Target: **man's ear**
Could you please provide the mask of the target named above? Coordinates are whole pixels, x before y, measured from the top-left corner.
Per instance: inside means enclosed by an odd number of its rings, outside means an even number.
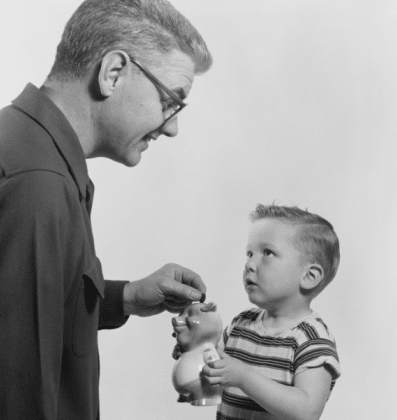
[[[308,292],[312,290],[319,285],[319,283],[323,280],[324,276],[324,271],[322,266],[318,264],[309,264],[307,267],[303,277],[301,280],[300,286],[306,291]]]
[[[104,97],[108,97],[112,95],[118,85],[120,77],[126,75],[126,67],[129,61],[128,55],[123,51],[119,50],[115,50],[107,53],[103,58],[101,64],[98,76],[98,85],[101,93]]]

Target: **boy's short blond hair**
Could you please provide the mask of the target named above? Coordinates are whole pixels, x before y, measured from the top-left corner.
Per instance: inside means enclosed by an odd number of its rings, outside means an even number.
[[[266,205],[258,204],[255,209],[250,214],[250,220],[253,222],[262,219],[276,219],[282,222],[296,226],[298,230],[295,239],[295,245],[298,250],[307,257],[310,262],[321,265],[324,271],[324,277],[320,284],[313,291],[316,296],[330,283],[335,276],[340,262],[340,251],[338,238],[331,223],[320,216],[301,209],[296,206],[288,206]]]

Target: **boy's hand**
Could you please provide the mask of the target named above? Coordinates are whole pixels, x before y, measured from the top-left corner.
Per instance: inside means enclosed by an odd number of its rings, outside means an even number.
[[[220,360],[208,362],[207,366],[204,366],[201,373],[202,377],[211,385],[218,385],[232,387],[240,387],[240,384],[249,367],[242,362],[229,356],[222,351],[219,350]]]

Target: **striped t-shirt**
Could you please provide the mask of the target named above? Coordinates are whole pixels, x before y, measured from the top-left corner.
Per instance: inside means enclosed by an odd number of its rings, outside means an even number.
[[[230,326],[225,329],[220,346],[229,356],[236,358],[256,369],[268,378],[289,386],[293,386],[295,375],[308,368],[324,366],[328,369],[332,376],[331,391],[340,373],[339,361],[333,336],[319,316],[314,312],[290,328],[277,331],[267,330],[263,324],[263,317],[266,311],[257,307],[240,314],[234,318]],[[222,401],[218,408],[216,420],[269,420],[274,418],[271,414],[247,396],[239,388],[226,387],[223,392]]]

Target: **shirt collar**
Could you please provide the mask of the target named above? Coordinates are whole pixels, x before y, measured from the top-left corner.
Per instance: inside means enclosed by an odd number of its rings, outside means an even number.
[[[12,103],[32,118],[46,130],[52,137],[60,153],[65,161],[82,197],[86,199],[86,192],[89,181],[88,171],[82,147],[76,133],[60,109],[52,102],[50,98],[41,91],[34,85],[29,83],[22,92]]]

